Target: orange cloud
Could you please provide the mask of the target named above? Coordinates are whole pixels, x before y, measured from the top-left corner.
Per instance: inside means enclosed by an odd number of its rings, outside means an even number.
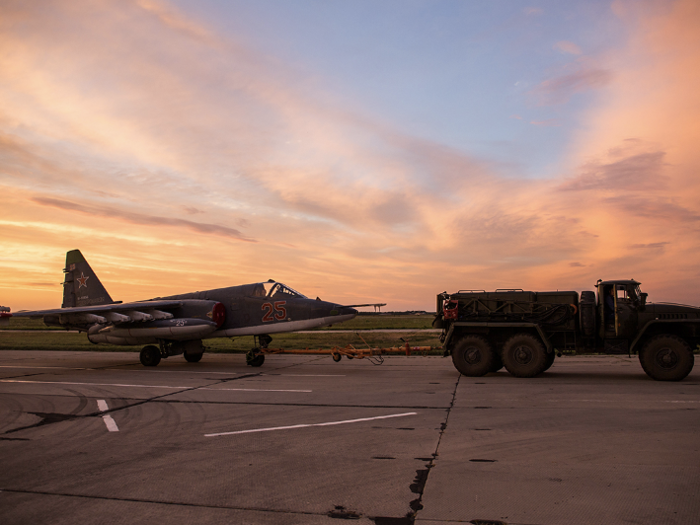
[[[0,56],[0,156],[0,237],[2,244],[0,302],[16,309],[59,305],[60,285],[52,292],[41,283],[60,282],[64,255],[68,249],[81,248],[115,298],[129,300],[275,278],[309,295],[348,303],[381,300],[394,309],[434,308],[434,294],[445,289],[513,287],[590,289],[597,278],[635,277],[648,284],[653,298],[699,302],[696,264],[699,239],[697,124],[700,114],[696,97],[699,17],[692,1],[677,2],[668,10],[642,12],[630,4],[617,8],[633,35],[626,49],[595,57],[580,57],[531,92],[544,104],[563,104],[579,91],[596,90],[596,101],[573,145],[561,178],[519,179],[502,176],[492,165],[445,146],[407,135],[389,124],[338,105],[331,94],[320,92],[305,76],[207,28],[162,2],[101,2],[44,2],[41,9],[22,2],[9,5],[0,22],[0,46],[8,51]]]

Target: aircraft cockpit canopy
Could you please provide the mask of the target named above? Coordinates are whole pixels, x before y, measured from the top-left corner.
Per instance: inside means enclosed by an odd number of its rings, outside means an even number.
[[[273,282],[267,281],[269,282],[262,283],[265,288],[266,292],[266,296],[270,298],[287,298],[291,297],[298,298],[307,298],[304,295],[287,286],[282,283],[271,281]]]

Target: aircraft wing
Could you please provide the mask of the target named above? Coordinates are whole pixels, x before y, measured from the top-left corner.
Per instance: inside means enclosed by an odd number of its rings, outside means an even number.
[[[151,312],[156,312],[160,309],[171,309],[179,307],[183,305],[183,301],[175,300],[157,300],[153,301],[142,301],[127,303],[114,303],[110,304],[78,307],[72,307],[33,311],[21,311],[13,313],[13,317],[24,317],[37,318],[56,315],[90,314],[102,317],[106,314],[113,312],[119,314],[119,312],[137,312],[151,315]],[[172,317],[172,314],[166,314],[166,317]]]
[[[367,304],[363,304],[347,305],[342,305],[343,307],[354,308],[363,307],[367,307],[371,306],[378,307],[386,306],[387,303],[371,303]]]

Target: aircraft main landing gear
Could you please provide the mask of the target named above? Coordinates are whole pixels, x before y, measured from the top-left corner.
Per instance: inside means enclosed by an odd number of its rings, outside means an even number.
[[[156,366],[160,363],[161,359],[161,352],[159,348],[153,345],[150,345],[143,347],[140,353],[140,362],[145,366]]]

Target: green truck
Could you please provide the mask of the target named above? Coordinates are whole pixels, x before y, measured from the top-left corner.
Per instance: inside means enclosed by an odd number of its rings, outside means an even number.
[[[499,289],[493,292],[481,290],[463,290],[450,294],[443,292],[437,296],[437,312],[433,327],[442,329],[441,339],[446,355],[450,355],[457,370],[465,376],[481,376],[505,368],[515,377],[534,377],[550,368],[556,356],[568,353],[638,354],[643,370],[655,380],[680,381],[691,372],[694,362],[694,351],[700,343],[700,307],[663,303],[647,303],[647,294],[641,292],[640,283],[634,280],[599,280],[596,285],[597,292],[583,291],[580,295],[575,291],[533,292],[520,289]]]

